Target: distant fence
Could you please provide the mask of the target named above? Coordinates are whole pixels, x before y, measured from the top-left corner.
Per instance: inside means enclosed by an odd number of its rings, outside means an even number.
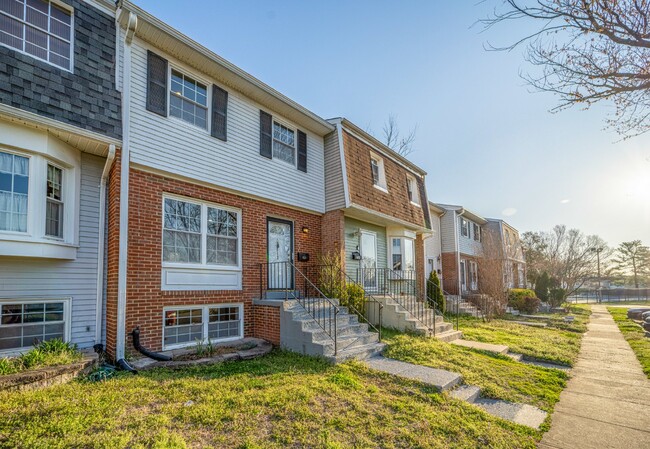
[[[566,300],[572,303],[586,303],[609,302],[643,301],[650,301],[650,288],[619,288],[617,289],[587,290],[580,290]]]

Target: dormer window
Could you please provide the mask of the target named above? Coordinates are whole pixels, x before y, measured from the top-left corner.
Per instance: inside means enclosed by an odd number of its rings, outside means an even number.
[[[184,74],[172,68],[171,73],[170,108],[169,113],[173,116],[203,129],[207,129],[207,113],[208,109],[207,102],[207,86]]]
[[[385,172],[383,159],[375,154],[371,154],[370,162],[371,164],[371,170],[373,185],[380,190],[387,191],[387,188]]]
[[[7,46],[64,69],[71,71],[72,49],[72,12],[51,2],[43,0],[2,0],[0,4],[0,44]]]
[[[411,176],[407,176],[407,187],[408,197],[410,202],[415,205],[420,206],[420,197],[417,183],[415,178]]]

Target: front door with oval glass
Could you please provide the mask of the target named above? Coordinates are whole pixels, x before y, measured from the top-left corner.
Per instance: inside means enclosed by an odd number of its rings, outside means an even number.
[[[293,289],[294,282],[292,266],[293,258],[293,222],[276,219],[269,219],[267,222],[267,236],[268,284],[268,288],[272,290],[282,290]]]

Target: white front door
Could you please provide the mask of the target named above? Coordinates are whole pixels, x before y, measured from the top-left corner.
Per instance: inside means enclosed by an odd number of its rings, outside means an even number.
[[[360,251],[362,259],[361,261],[363,288],[371,290],[377,290],[377,249],[376,234],[369,232],[361,231],[360,240]]]
[[[283,220],[269,219],[267,224],[268,258],[268,289],[293,289],[293,271],[291,266],[293,251],[293,223]]]

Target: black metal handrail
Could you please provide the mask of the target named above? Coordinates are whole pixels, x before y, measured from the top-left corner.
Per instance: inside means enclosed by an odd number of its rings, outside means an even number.
[[[315,284],[310,281],[306,275],[291,262],[285,262],[259,263],[260,285],[260,299],[268,298],[267,292],[272,291],[284,292],[284,300],[295,299],[307,313],[323,330],[328,337],[334,341],[334,355],[338,355],[338,315],[340,311],[339,306],[322,292]]]
[[[382,294],[391,298],[397,305],[425,327],[435,336],[436,335],[437,313],[436,309],[429,307],[429,302],[425,293],[423,294],[418,287],[418,277],[415,270],[394,270],[387,268],[359,268],[357,271],[357,278],[359,283],[367,290],[373,291],[376,290],[378,294]]]
[[[356,285],[363,291],[364,297],[364,310],[360,310],[350,301],[346,302],[345,306],[354,313],[373,330],[378,333],[378,338],[381,342],[382,331],[383,309],[384,305],[366,290],[361,284],[357,282],[339,267],[332,265],[321,264],[319,265],[311,265],[305,269],[321,287],[325,284],[332,286],[336,286],[342,293],[349,283]],[[373,320],[370,316],[377,317],[377,325],[373,324]],[[375,313],[370,313],[368,305],[373,308]]]

